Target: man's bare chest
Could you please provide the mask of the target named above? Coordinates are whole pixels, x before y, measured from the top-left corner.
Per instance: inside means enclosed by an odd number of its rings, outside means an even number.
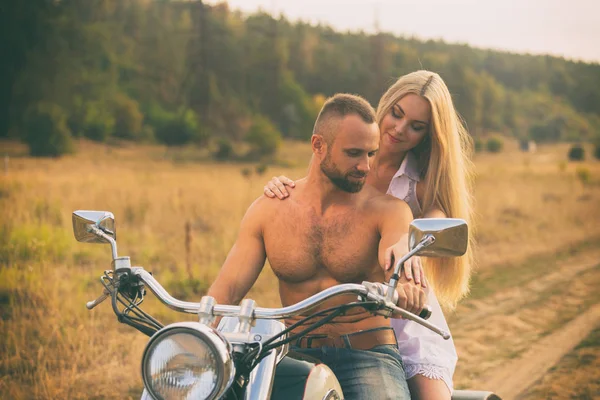
[[[318,216],[311,210],[293,210],[287,215],[276,215],[265,228],[264,236],[268,259],[276,275],[281,279],[290,283],[298,283],[322,277],[332,278],[341,282],[358,282],[366,278],[378,264],[377,260],[379,237],[377,227],[369,216],[352,209],[336,212],[323,216]]]

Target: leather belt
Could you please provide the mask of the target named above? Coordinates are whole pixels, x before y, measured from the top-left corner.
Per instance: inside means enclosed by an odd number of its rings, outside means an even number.
[[[386,327],[382,328],[377,328],[344,335],[307,335],[297,340],[295,346],[302,348],[316,348],[325,347],[348,348],[362,350],[368,350],[380,345],[397,345],[395,333],[391,327]]]

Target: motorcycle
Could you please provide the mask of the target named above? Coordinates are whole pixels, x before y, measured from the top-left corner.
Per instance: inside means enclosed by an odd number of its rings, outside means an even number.
[[[205,296],[197,303],[174,299],[153,276],[142,267],[132,266],[129,257],[118,256],[114,215],[110,212],[78,210],[73,213],[72,219],[75,238],[80,242],[97,243],[109,243],[112,251],[111,269],[104,272],[100,279],[104,289],[100,297],[85,304],[89,311],[108,298],[119,322],[127,324],[150,337],[143,354],[141,365],[144,386],[143,399],[237,399],[256,400],[279,399],[341,400],[344,396],[341,387],[332,371],[318,360],[290,350],[290,344],[350,309],[359,307],[372,313],[389,317],[398,315],[419,323],[448,340],[450,334],[427,321],[430,312],[426,309],[418,316],[396,306],[398,295],[396,291],[401,266],[410,257],[417,254],[430,257],[461,256],[467,249],[468,225],[460,219],[417,219],[411,223],[409,233],[410,252],[395,264],[394,273],[388,283],[366,282],[359,284],[341,284],[326,289],[296,304],[281,308],[261,308],[252,299],[245,299],[238,305],[217,305],[213,297]],[[197,314],[199,322],[180,322],[165,326],[140,308],[146,294],[147,288],[167,307],[182,313]],[[306,316],[308,312],[330,298],[346,294],[357,294],[357,301],[316,312]],[[489,391],[453,391],[452,400],[495,400],[500,398]],[[280,320],[299,315],[305,316],[289,328]],[[300,332],[292,333],[297,326],[303,327]],[[213,328],[217,318],[221,318],[217,328]]]

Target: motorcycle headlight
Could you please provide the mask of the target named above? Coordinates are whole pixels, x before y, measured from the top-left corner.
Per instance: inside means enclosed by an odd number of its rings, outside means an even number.
[[[184,322],[170,325],[157,332],[151,339],[144,352],[142,363],[142,376],[146,387],[153,398],[166,400],[177,399],[215,399],[221,396],[229,387],[233,381],[235,374],[235,368],[231,358],[231,353],[229,344],[219,333],[211,328],[201,324],[192,322]]]

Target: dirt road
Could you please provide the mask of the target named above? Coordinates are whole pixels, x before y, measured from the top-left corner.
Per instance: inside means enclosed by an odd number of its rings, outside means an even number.
[[[482,378],[482,387],[492,388],[505,399],[516,399],[540,379],[569,352],[590,334],[592,330],[600,325],[600,304],[597,304],[586,312],[570,322],[565,328],[558,330],[535,343],[531,348],[520,357],[509,362],[501,368],[491,371]]]
[[[486,291],[475,292],[474,298],[465,302],[449,320],[459,355],[459,362],[455,378],[457,388],[492,390],[506,399],[518,398],[541,378],[600,324],[600,247],[598,238],[591,242],[575,245],[572,250],[558,254],[531,259],[519,265],[509,266],[499,266],[483,271],[477,283]]]

